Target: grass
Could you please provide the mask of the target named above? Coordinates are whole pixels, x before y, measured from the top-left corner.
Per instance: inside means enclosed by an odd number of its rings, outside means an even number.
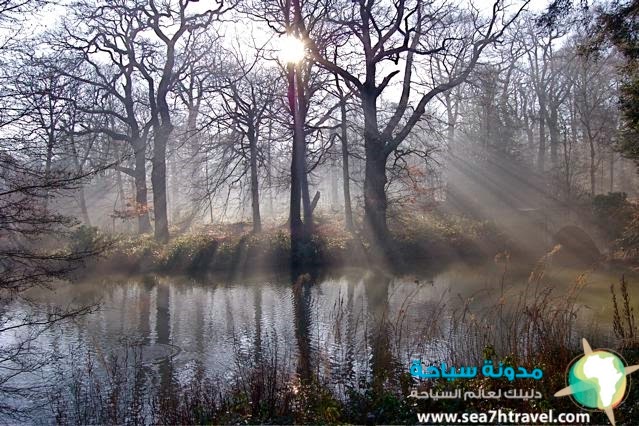
[[[616,336],[622,341],[622,345],[631,347],[635,346],[639,346],[639,329],[636,323],[633,309],[628,291],[628,285],[623,274],[620,283],[621,302],[618,304],[614,283],[610,288],[613,305],[613,330]]]
[[[286,227],[271,227],[258,234],[251,233],[246,226],[231,225],[204,226],[187,234],[175,236],[165,245],[157,244],[151,235],[117,235],[112,237],[113,243],[102,259],[93,266],[102,271],[115,270],[128,273],[152,272],[171,273],[201,273],[211,271],[234,271],[250,269],[276,269],[289,267],[290,238]],[[433,214],[421,216],[400,217],[391,225],[391,233],[402,258],[407,261],[448,260],[455,258],[474,259],[504,248],[506,239],[491,224],[458,217],[446,217]],[[337,218],[320,217],[316,220],[315,233],[311,240],[304,248],[303,256],[308,266],[329,267],[366,265],[368,261],[367,244],[360,234],[348,232]]]

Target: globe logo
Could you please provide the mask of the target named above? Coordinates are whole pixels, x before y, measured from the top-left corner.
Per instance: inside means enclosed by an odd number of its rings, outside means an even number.
[[[619,357],[612,353],[601,350],[597,350],[580,358],[571,366],[568,376],[568,382],[573,390],[572,398],[580,405],[587,408],[604,410],[609,407],[615,408],[624,398],[627,385],[627,381],[624,372],[625,366]]]
[[[559,391],[554,395],[558,397],[570,395],[577,404],[588,409],[598,409],[604,411],[613,425],[615,424],[613,409],[623,402],[628,386],[627,375],[639,369],[639,365],[626,367],[622,359],[615,353],[601,349],[593,351],[587,341],[583,338],[584,355],[576,359],[570,366],[567,373],[567,381],[569,386]]]

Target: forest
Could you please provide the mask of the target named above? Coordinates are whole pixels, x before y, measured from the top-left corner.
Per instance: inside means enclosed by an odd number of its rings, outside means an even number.
[[[612,350],[629,366],[639,363],[639,328],[634,317],[639,297],[639,1],[459,0],[0,0],[0,419],[1,423],[122,424],[352,423],[357,424],[415,424],[423,412],[547,411],[582,412],[577,400],[552,396],[566,384],[566,369],[590,344]],[[483,360],[545,372],[539,383],[474,378],[462,386],[468,391],[536,386],[543,399],[459,401],[408,398],[411,389],[446,391],[463,385],[443,379],[418,380],[409,371],[412,362],[481,365]],[[634,424],[639,388],[627,386],[624,405],[590,414],[592,423]]]

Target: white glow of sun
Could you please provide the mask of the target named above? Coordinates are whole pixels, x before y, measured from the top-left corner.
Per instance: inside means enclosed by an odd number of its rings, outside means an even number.
[[[306,48],[304,41],[290,35],[286,35],[279,39],[279,56],[280,60],[286,63],[297,63],[301,62],[304,58],[306,53]]]

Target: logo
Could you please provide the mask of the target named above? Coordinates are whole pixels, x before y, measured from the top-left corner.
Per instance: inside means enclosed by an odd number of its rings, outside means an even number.
[[[605,412],[613,426],[615,425],[613,409],[622,403],[627,393],[628,383],[626,376],[635,371],[639,370],[639,365],[631,366],[625,366],[623,359],[616,353],[602,349],[592,350],[586,339],[582,339],[584,355],[575,359],[568,368],[567,375],[568,386],[555,393],[556,398],[571,395],[574,402],[583,408],[601,410]]]

